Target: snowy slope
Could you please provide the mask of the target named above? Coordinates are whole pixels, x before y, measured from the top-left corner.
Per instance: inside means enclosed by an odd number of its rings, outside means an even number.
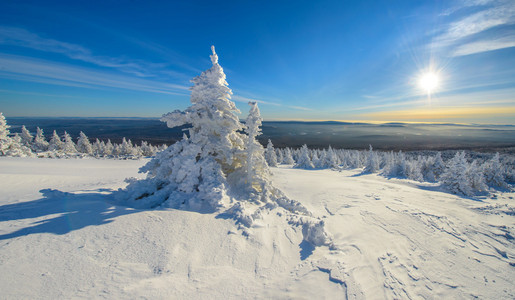
[[[290,198],[298,200],[326,222],[326,228],[333,236],[335,248],[320,247],[314,248],[302,241],[301,228],[290,225],[284,217],[274,213],[266,215],[250,229],[243,233],[232,219],[222,214],[204,214],[175,210],[138,210],[115,205],[111,191],[124,186],[126,177],[142,177],[136,172],[145,161],[120,160],[0,158],[0,298],[12,299],[101,298],[132,299],[142,297],[156,299],[185,298],[295,298],[302,299],[325,298],[331,299],[354,298],[380,299],[387,298],[513,298],[515,274],[515,213],[513,193],[499,193],[495,199],[468,199],[440,192],[433,186],[420,186],[407,180],[390,180],[374,175],[359,176],[357,171],[301,170],[286,167],[274,168],[273,182]]]

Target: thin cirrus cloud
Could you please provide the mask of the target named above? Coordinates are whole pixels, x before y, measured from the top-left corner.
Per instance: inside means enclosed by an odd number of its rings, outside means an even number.
[[[156,93],[178,95],[186,95],[190,87],[174,84],[165,83],[136,77],[126,76],[97,71],[81,67],[73,66],[21,56],[4,54],[0,54],[0,77],[4,78],[66,86],[74,86],[92,88],[99,88],[104,87]]]
[[[151,63],[139,60],[121,58],[117,58],[95,55],[91,51],[83,46],[47,38],[42,37],[34,33],[21,28],[0,26],[0,44],[9,45],[28,48],[41,51],[65,55],[69,58],[93,64],[97,66],[111,68],[133,75],[140,77],[154,77],[159,74],[178,76],[183,76],[183,74],[174,71],[166,70],[167,65],[163,63]]]
[[[512,0],[501,0],[497,1],[487,0],[479,1],[464,1],[461,5],[456,7],[445,15],[450,15],[454,14],[462,8],[474,8],[472,12],[458,20],[444,25],[441,32],[433,40],[432,47],[450,48],[451,56],[461,56],[512,47],[515,45],[515,34],[510,34],[502,36],[500,31],[488,31],[505,26],[515,24],[515,2]]]

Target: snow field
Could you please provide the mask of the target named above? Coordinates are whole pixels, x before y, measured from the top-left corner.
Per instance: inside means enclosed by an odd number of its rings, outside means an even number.
[[[112,191],[125,186],[124,178],[143,176],[136,171],[147,160],[43,159],[2,157],[0,161],[0,287],[4,299],[107,298],[127,299],[142,298],[162,299],[181,298],[246,299],[250,298],[341,299],[467,298],[512,299],[515,293],[512,282],[515,277],[515,217],[512,193],[499,193],[489,198],[471,199],[440,192],[432,185],[405,180],[388,179],[375,175],[358,175],[360,171],[303,170],[287,167],[273,168],[273,184],[325,222],[326,229],[332,236],[334,247],[314,247],[304,241],[301,226],[290,224],[280,210],[263,210],[261,218],[254,221],[250,228],[243,228],[222,212],[205,214],[180,210],[136,209],[115,205]]]

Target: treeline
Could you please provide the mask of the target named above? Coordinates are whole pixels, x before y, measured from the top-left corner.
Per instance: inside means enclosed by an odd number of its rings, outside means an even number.
[[[265,150],[265,157],[269,166],[276,166],[280,164],[293,165],[294,168],[307,169],[324,169],[328,168],[337,170],[350,169],[362,169],[362,174],[376,173],[389,178],[403,178],[421,182],[440,183],[446,190],[456,194],[471,196],[485,194],[497,190],[506,190],[510,188],[510,184],[515,182],[515,157],[507,155],[500,156],[498,152],[489,158],[475,158],[467,157],[467,153],[458,151],[453,157],[445,160],[442,157],[441,152],[437,152],[433,155],[408,155],[402,152],[390,152],[374,151],[370,145],[370,150],[356,150],[334,149],[330,147],[326,149],[310,149],[305,145],[299,149],[284,148],[276,150],[270,140]]]
[[[89,156],[94,157],[121,158],[125,159],[130,158],[149,157],[160,151],[167,148],[167,145],[155,146],[142,140],[140,145],[135,145],[129,140],[123,139],[121,144],[113,143],[109,140],[105,142],[97,139],[92,143],[88,137],[81,131],[76,143],[66,131],[60,136],[54,129],[52,137],[48,140],[45,137],[42,130],[38,127],[34,137],[23,125],[20,133],[10,134],[8,126],[2,113],[0,113],[0,155],[7,156],[28,157],[49,157],[53,158],[70,157],[85,157]]]

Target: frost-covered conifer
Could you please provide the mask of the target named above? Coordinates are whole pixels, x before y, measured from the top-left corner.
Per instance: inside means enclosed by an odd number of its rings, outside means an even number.
[[[283,163],[283,153],[282,149],[276,148],[278,149],[275,149],[277,159],[277,163],[279,164]]]
[[[37,128],[37,133],[34,139],[33,144],[33,148],[35,152],[43,152],[48,150],[49,144],[46,140],[43,133],[43,130],[38,127]]]
[[[270,167],[276,167],[278,163],[278,160],[276,152],[272,143],[270,139],[269,138],[267,146],[265,150],[265,157],[267,162]]]
[[[373,150],[372,146],[370,145],[369,147],[368,158],[366,162],[364,172],[367,173],[374,173],[379,171],[380,167],[380,163],[378,155]]]
[[[161,204],[167,200],[167,206],[180,207],[197,210],[204,209],[212,210],[220,206],[227,197],[227,176],[240,168],[245,167],[246,157],[244,150],[244,137],[240,132],[243,128],[236,114],[240,112],[230,98],[232,92],[228,87],[222,67],[218,63],[218,57],[212,46],[211,60],[213,67],[191,80],[194,85],[191,89],[191,106],[184,111],[175,111],[164,115],[161,119],[171,128],[191,123],[188,139],[179,141],[160,153],[139,171],[147,173],[147,179],[131,183],[127,189],[129,201],[145,206]]]
[[[21,141],[22,145],[23,145],[29,148],[32,148],[33,138],[32,134],[26,129],[25,125],[23,125],[22,128],[21,135],[20,133]]]
[[[326,152],[325,160],[323,164],[326,166],[324,167],[332,168],[336,168],[339,166],[340,162],[339,158],[338,157],[335,152],[331,146],[330,145],[327,151],[324,150],[324,152]]]
[[[134,148],[131,141],[129,140],[128,142],[123,136],[122,143],[120,146],[119,153],[120,151],[119,155],[127,156],[134,155]]]
[[[446,166],[441,156],[441,152],[437,152],[436,156],[434,158],[433,168],[432,169],[436,179],[438,180],[441,175],[445,172]]]
[[[468,163],[465,158],[465,152],[461,151],[456,153],[456,155],[452,159],[448,161],[448,164],[444,172],[440,177],[440,181],[443,186],[453,193],[466,195],[468,196],[473,195],[473,191],[469,181],[468,174]]]
[[[22,157],[30,157],[34,156],[30,148],[27,147],[21,144],[21,138],[17,132],[14,137],[11,138],[12,141],[7,150],[5,155],[9,156]]]
[[[308,169],[314,169],[314,166],[312,162],[309,154],[310,152],[306,144],[304,144],[300,150],[299,158],[294,166],[294,168]]]
[[[290,165],[295,164],[295,162],[293,158],[291,149],[289,148],[285,148],[284,151],[283,160],[283,164]]]
[[[486,185],[482,167],[477,163],[477,160],[475,160],[470,164],[469,165],[467,171],[468,181],[469,179],[469,184],[472,190],[472,193],[482,192],[487,190],[488,186]]]
[[[13,141],[12,140],[9,136],[10,132],[9,131],[9,127],[2,112],[0,112],[0,155],[7,155],[7,151],[8,149],[11,145]]]
[[[262,119],[256,102],[248,102],[251,107],[245,123],[246,127],[245,132],[247,135],[245,142],[246,156],[246,176],[245,185],[254,197],[263,192],[269,184],[269,168],[265,159],[263,146],[257,141],[256,137],[262,133],[260,127],[262,123]]]
[[[64,134],[64,139],[63,152],[67,154],[75,154],[77,153],[77,149],[75,144],[72,139],[70,135],[65,131]]]
[[[63,150],[64,146],[64,144],[61,140],[56,131],[54,130],[51,138],[49,142],[48,150],[51,151],[55,152],[59,152]]]
[[[81,131],[77,143],[77,149],[79,153],[83,153],[88,155],[92,155],[93,151],[92,146],[90,142],[88,137]]]
[[[154,155],[154,152],[151,145],[149,145],[146,141],[142,141],[140,147],[142,156],[149,157]]]
[[[500,157],[498,152],[491,159],[483,164],[483,172],[486,184],[489,186],[496,188],[507,188],[508,186],[505,180],[504,175],[504,166],[500,162]]]
[[[111,141],[110,140],[109,138],[106,144],[105,143],[104,154],[107,156],[113,155],[114,147]]]

